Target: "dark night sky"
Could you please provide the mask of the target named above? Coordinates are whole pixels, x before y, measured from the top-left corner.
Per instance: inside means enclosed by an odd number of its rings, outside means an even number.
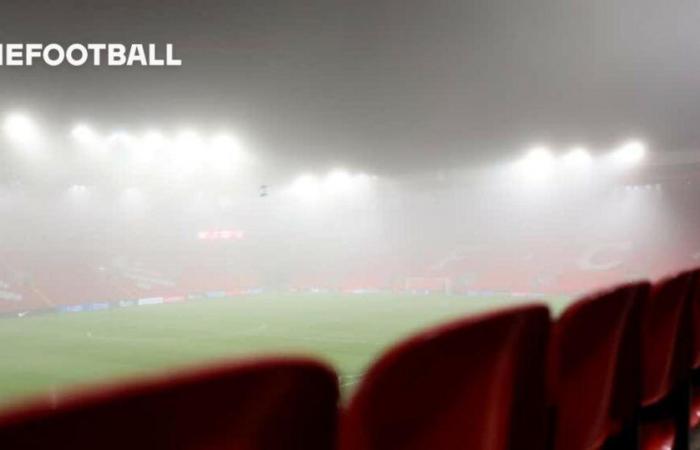
[[[501,158],[539,140],[564,145],[581,143],[603,148],[632,135],[648,139],[656,151],[699,148],[700,130],[700,2],[685,0],[514,0],[236,1],[209,0],[147,1],[52,1],[4,0],[0,5],[0,42],[173,42],[185,65],[181,68],[1,68],[0,75],[1,110],[22,107],[60,124],[83,118],[101,125],[135,128],[150,124],[165,127],[185,123],[204,127],[216,124],[237,127],[252,137],[260,151],[297,159],[299,164],[324,165],[339,163],[376,170],[410,170]]]

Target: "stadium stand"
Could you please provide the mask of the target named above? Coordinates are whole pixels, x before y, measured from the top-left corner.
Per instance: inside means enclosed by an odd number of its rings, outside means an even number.
[[[641,388],[641,449],[666,449],[683,450],[688,448],[689,435],[688,431],[690,358],[690,324],[689,297],[692,279],[692,272],[685,272],[662,280],[653,286],[651,293],[642,303],[641,320]]]
[[[548,380],[550,412],[550,437],[553,450],[582,450],[602,448],[605,443],[615,436],[618,446],[634,445],[634,433],[627,433],[623,436],[616,436],[633,425],[636,402],[633,379],[638,378],[638,368],[626,362],[634,358],[626,344],[629,332],[633,332],[634,310],[637,296],[646,291],[647,283],[625,285],[609,291],[593,294],[580,300],[568,307],[553,325],[550,343]],[[616,380],[625,380],[618,385]]]
[[[130,383],[112,388],[91,391],[61,399],[56,403],[46,400],[0,414],[0,448],[18,450],[50,449],[55,450],[129,450],[148,449],[208,450],[221,449],[262,450],[294,449],[299,450],[330,450],[334,446],[338,394],[337,377],[333,371],[318,363],[304,359],[281,358],[236,363],[168,377]]]
[[[470,318],[428,330],[394,347],[372,367],[342,417],[340,450],[404,450],[421,449],[442,450],[459,448],[482,449],[542,449],[546,440],[546,406],[544,400],[546,347],[550,321],[547,307],[530,305]]]

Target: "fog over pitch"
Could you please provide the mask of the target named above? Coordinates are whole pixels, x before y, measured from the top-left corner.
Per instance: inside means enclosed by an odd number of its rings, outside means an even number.
[[[700,107],[696,88],[700,54],[700,4],[695,2],[530,0],[514,1],[304,1],[175,1],[165,4],[148,1],[47,2],[31,1],[3,2],[0,6],[0,41],[9,42],[173,42],[186,66],[169,71],[95,69],[54,71],[44,68],[0,72],[5,102],[62,117],[89,117],[106,126],[118,124],[214,122],[242,127],[256,137],[260,151],[287,156],[297,165],[326,167],[338,163],[380,171],[411,171],[509,156],[531,142],[609,147],[622,136],[640,136],[650,141],[658,151],[696,148]]]
[[[589,2],[528,0],[517,2],[456,2],[176,2],[4,3],[0,8],[0,42],[172,43],[185,65],[173,68],[37,67],[1,69],[0,194],[0,238],[0,279],[8,293],[24,295],[22,304],[4,302],[6,310],[90,302],[187,295],[210,291],[237,292],[242,289],[365,291],[403,289],[420,277],[450,279],[452,291],[571,292],[669,272],[699,260],[696,144],[698,103],[694,97],[698,6],[679,3],[672,8],[645,1]]]

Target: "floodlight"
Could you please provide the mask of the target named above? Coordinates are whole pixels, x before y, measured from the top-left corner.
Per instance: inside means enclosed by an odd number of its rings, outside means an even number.
[[[137,140],[136,143],[131,150],[131,158],[133,163],[137,166],[144,166],[150,164],[155,158],[156,151],[165,145],[165,138],[158,130],[150,130],[142,137]]]
[[[233,164],[243,162],[245,155],[241,150],[242,146],[240,141],[237,137],[224,133],[215,134],[209,141],[208,152],[208,161],[214,170],[225,172],[232,169]]]
[[[317,200],[320,195],[321,186],[318,179],[314,176],[310,174],[305,174],[298,177],[292,184],[290,190],[292,193],[301,199],[307,201],[312,201]]]
[[[519,162],[518,167],[523,176],[532,180],[541,180],[548,177],[552,173],[554,166],[554,158],[551,152],[547,147],[542,146],[538,146],[531,149]]]
[[[89,191],[87,186],[82,184],[73,184],[68,188],[67,193],[68,199],[72,202],[83,202],[90,197]]]
[[[97,139],[97,136],[95,132],[85,124],[78,124],[72,129],[71,133],[71,137],[81,144],[85,145],[94,143]]]
[[[194,130],[184,129],[178,133],[175,139],[175,143],[171,160],[171,167],[174,175],[179,176],[187,176],[197,171],[202,162],[202,141],[199,135]]]
[[[325,181],[326,186],[329,192],[333,193],[336,192],[346,192],[351,189],[354,183],[353,177],[349,173],[344,170],[340,169],[336,169],[329,173]]]
[[[631,140],[624,143],[617,149],[613,152],[612,156],[615,161],[621,164],[628,165],[635,165],[641,162],[646,156],[647,147],[644,142],[637,140]]]
[[[3,129],[7,137],[14,142],[20,144],[34,144],[39,138],[37,126],[28,116],[18,113],[14,113],[7,117],[4,123]]]

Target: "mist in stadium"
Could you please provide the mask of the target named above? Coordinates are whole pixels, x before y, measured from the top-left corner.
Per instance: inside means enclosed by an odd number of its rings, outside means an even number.
[[[1,43],[152,43],[174,53],[178,67],[53,67],[36,60],[30,65],[0,69],[0,449],[367,450],[587,450],[600,449],[689,450],[700,446],[700,324],[700,27],[700,5],[692,2],[531,0],[509,1],[261,1],[6,2],[0,5]]]

